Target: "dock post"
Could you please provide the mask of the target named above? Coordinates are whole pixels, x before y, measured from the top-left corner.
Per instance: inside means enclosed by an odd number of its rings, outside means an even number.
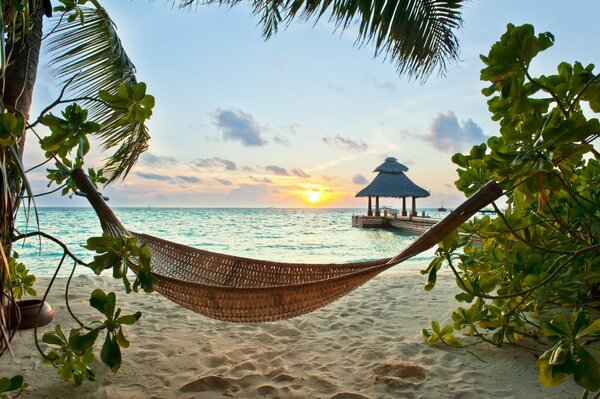
[[[369,216],[373,216],[372,207],[372,205],[371,196],[368,196],[368,210],[367,215]]]

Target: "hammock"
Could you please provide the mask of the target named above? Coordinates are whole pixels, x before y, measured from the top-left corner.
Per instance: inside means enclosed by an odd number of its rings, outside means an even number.
[[[98,216],[103,230],[113,236],[130,236],[146,243],[151,253],[151,267],[158,281],[154,284],[155,290],[165,297],[186,308],[209,317],[225,321],[247,323],[273,321],[287,319],[319,309],[352,291],[385,270],[432,247],[453,231],[476,212],[501,196],[503,192],[497,183],[490,182],[430,229],[397,256],[367,262],[318,264],[272,262],[223,254],[185,246],[149,235],[130,231],[120,222],[82,169],[72,171],[71,177],[79,189],[87,198]]]

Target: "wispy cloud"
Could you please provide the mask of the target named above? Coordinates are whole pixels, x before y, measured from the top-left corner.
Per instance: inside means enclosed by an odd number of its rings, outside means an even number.
[[[250,175],[251,176],[248,176],[250,179],[258,183],[270,184],[274,182],[270,179],[266,177],[265,177],[261,179],[255,177]]]
[[[275,143],[283,145],[290,145],[290,140],[283,136],[274,136],[273,139]]]
[[[364,185],[369,183],[369,182],[367,178],[359,174],[358,174],[354,176],[352,180],[354,184],[360,185]]]
[[[454,112],[450,111],[445,114],[441,113],[434,117],[430,125],[429,132],[427,135],[415,135],[407,133],[412,137],[431,143],[433,147],[441,151],[451,153],[461,152],[468,149],[472,146],[487,141],[488,137],[484,134],[482,128],[471,119],[464,120],[459,122]]]
[[[199,168],[214,169],[224,169],[228,171],[233,171],[237,170],[237,166],[235,162],[217,157],[213,157],[215,158],[211,158],[197,159],[193,161],[192,160],[192,164]]]
[[[214,123],[222,133],[224,140],[238,141],[245,146],[263,146],[268,142],[261,137],[262,132],[260,127],[253,117],[254,116],[237,109],[222,109],[218,108],[213,114]]]
[[[141,155],[140,159],[141,163],[149,165],[173,164],[177,163],[177,159],[173,157],[163,156],[158,156],[150,152],[146,152]]]
[[[387,80],[389,81],[382,81],[378,80],[375,76],[371,75],[369,75],[367,80],[371,81],[375,88],[388,91],[395,92],[397,88],[397,86],[394,82]]]
[[[331,82],[327,82],[326,85],[328,88],[337,93],[342,94],[347,94],[348,92],[347,90],[338,84],[333,83]]]
[[[368,149],[368,145],[362,141],[357,141],[343,137],[338,134],[337,136],[333,137],[323,137],[322,141],[329,145],[336,146],[342,148],[360,152],[364,152]]]
[[[312,177],[301,169],[295,168],[293,169],[291,169],[290,172],[292,175],[297,176],[303,178],[308,178]]]
[[[174,183],[174,181],[170,176],[157,174],[153,173],[135,172],[135,176],[136,175],[144,179],[151,180],[168,182],[170,183]]]
[[[225,186],[233,186],[233,182],[229,180],[220,178],[214,178],[215,180],[216,181]]]
[[[287,170],[285,168],[273,165],[269,165],[265,167],[265,170],[269,171],[276,175],[283,176],[289,176],[289,174]]]
[[[184,183],[197,184],[202,182],[202,180],[195,176],[190,176],[180,175],[175,177]]]

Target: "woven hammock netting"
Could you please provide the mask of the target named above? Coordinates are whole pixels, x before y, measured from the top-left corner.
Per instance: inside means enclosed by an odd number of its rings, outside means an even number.
[[[118,219],[81,169],[75,169],[71,176],[81,192],[85,195],[97,214],[104,231],[114,236],[131,236],[146,244],[150,250],[152,271],[158,279],[153,288],[161,295],[186,308],[206,316],[224,321],[248,323],[273,321],[287,319],[319,309],[352,291],[385,270],[434,246],[475,213],[502,195],[501,187],[492,181],[453,211],[395,257],[365,262],[321,264],[289,263],[266,261],[223,254],[186,246],[145,234],[129,231]]]

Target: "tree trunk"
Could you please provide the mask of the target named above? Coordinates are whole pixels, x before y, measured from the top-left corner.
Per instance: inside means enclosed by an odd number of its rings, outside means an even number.
[[[28,121],[33,94],[33,90],[36,78],[41,45],[44,10],[43,1],[37,1],[31,16],[31,33],[11,45],[7,45],[7,54],[11,55],[8,60],[4,75],[0,77],[0,87],[4,88],[1,94],[1,99],[4,109],[21,115]],[[18,171],[7,162],[6,176],[2,176],[2,170],[0,170],[0,179],[6,178],[7,187],[0,190],[0,244],[7,259],[11,256],[15,209],[19,206],[21,183]],[[6,280],[9,276],[4,271],[1,275],[0,288],[0,312],[4,307],[7,297],[3,291],[8,285]],[[10,337],[5,336],[5,320],[3,317],[0,321],[0,356],[4,352]],[[25,139],[24,135],[19,144],[18,156],[21,162],[24,149]]]

